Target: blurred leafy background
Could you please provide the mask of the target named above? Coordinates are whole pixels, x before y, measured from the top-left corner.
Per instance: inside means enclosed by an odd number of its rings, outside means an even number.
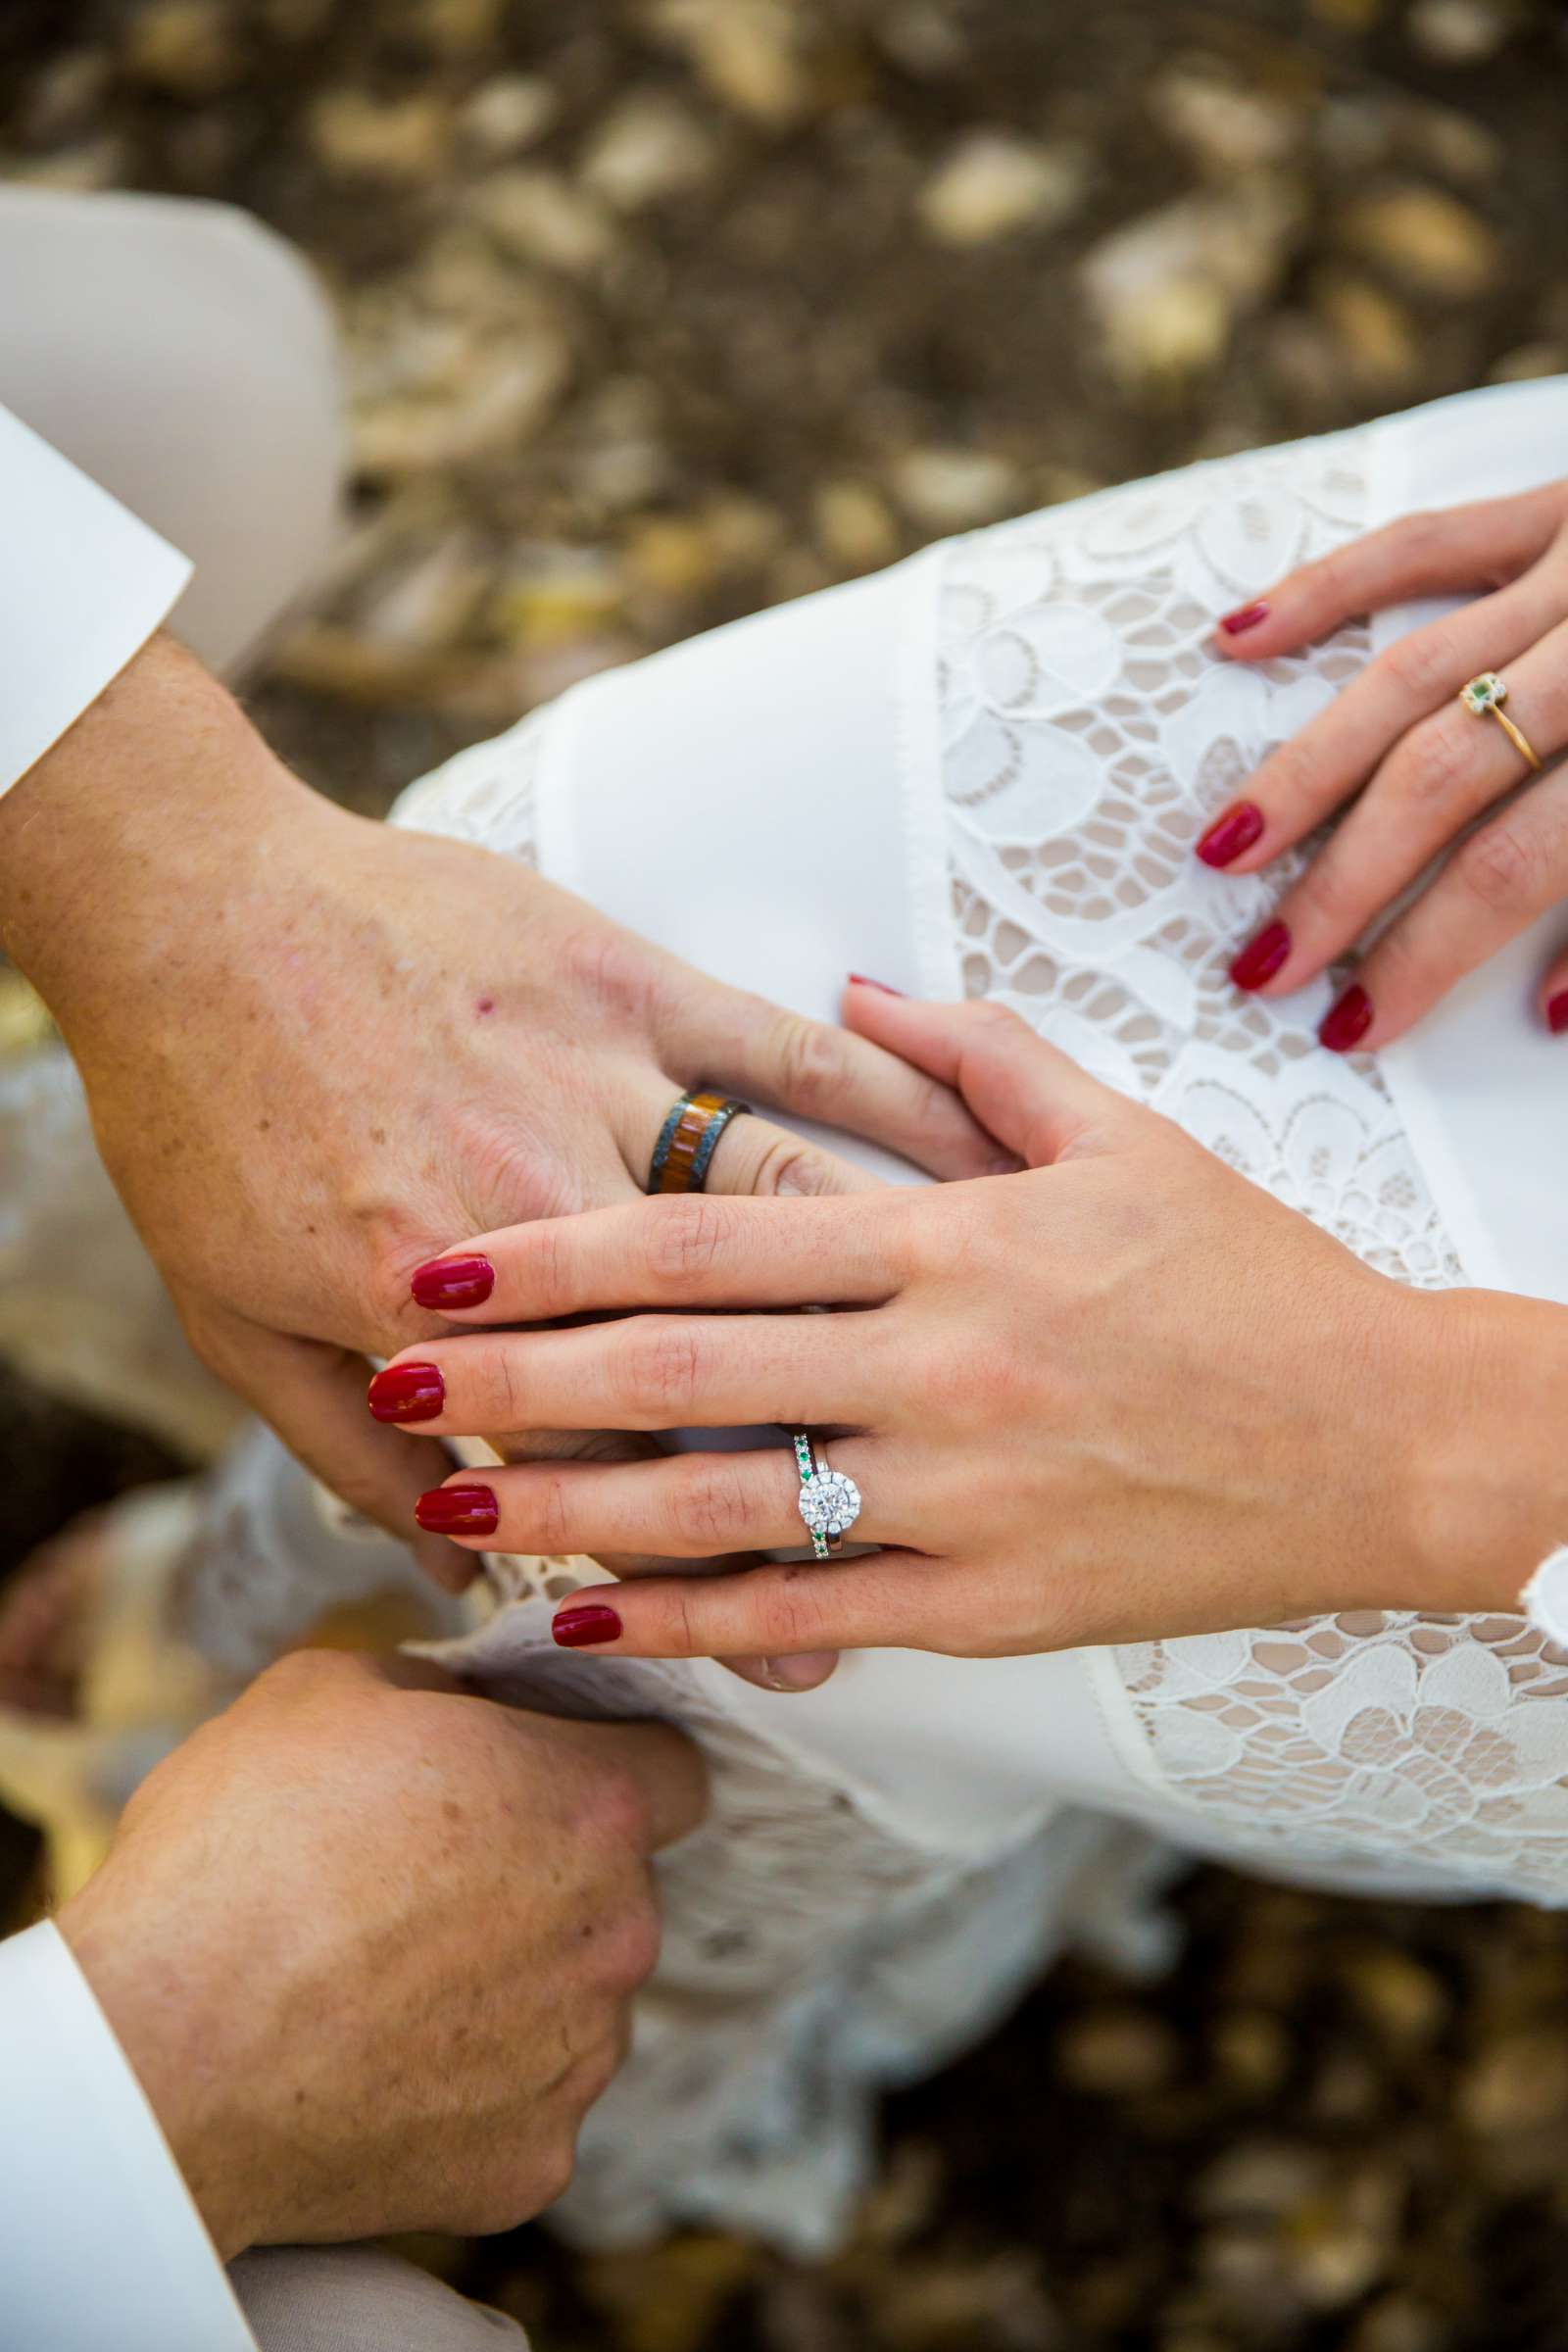
[[[890,560],[929,538],[1199,456],[1323,429],[1476,383],[1568,369],[1568,20],[1557,0],[0,0],[0,175],[46,187],[157,189],[242,203],[301,243],[319,268],[342,320],[355,468],[352,525],[333,574],[277,639],[251,690],[262,725],[318,786],[372,810],[425,766],[598,667]],[[1261,2346],[1374,2352],[1549,2352],[1568,2343],[1568,1940],[1551,1915],[1319,1901],[1204,1871],[1177,1896],[1182,1957],[1152,1984],[1071,1962],[989,2047],[891,2107],[885,2175],[846,2254],[817,2272],[703,2235],[632,2259],[572,2261],[538,2232],[420,2255],[537,2328],[541,2352],[1224,2352]],[[149,1445],[7,1382],[0,1389],[1,1574],[84,1504],[172,1468]],[[25,1886],[33,1849],[19,1825],[0,1825],[0,1884]],[[24,1051],[29,1019],[16,984],[0,1004],[0,1050]]]

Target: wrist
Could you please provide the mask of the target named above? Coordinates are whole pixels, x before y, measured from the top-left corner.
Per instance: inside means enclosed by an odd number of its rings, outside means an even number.
[[[1405,1605],[1436,1611],[1517,1610],[1523,1587],[1548,1552],[1568,1540],[1568,1312],[1552,1303],[1479,1289],[1412,1295],[1412,1388],[1419,1412],[1410,1494],[1412,1580]]]
[[[272,840],[298,845],[318,823],[353,823],[302,784],[274,758],[228,692],[171,638],[152,641],[36,766],[0,803],[0,942],[45,1000],[79,1055],[133,1011],[145,1021],[150,988],[167,993],[180,972],[221,951],[225,906],[255,892]]]
[[[207,1983],[195,1954],[172,1942],[172,1918],[162,1905],[149,1917],[132,1896],[122,1900],[112,1863],[57,1914],[56,1923],[150,2105],[220,2259],[226,2263],[265,2235],[265,2219],[255,2204],[257,2168],[246,2164],[233,2105],[237,2070],[225,2058],[229,1996],[220,1976]]]

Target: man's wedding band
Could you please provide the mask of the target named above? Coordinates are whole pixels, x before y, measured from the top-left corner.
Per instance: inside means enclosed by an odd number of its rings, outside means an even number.
[[[1471,679],[1460,691],[1458,699],[1467,711],[1479,718],[1494,717],[1504,731],[1513,745],[1534,772],[1541,772],[1543,763],[1524,732],[1502,708],[1508,694],[1506,680],[1496,672],[1484,672]]]
[[[743,1102],[706,1092],[679,1096],[664,1120],[653,1155],[646,1191],[651,1195],[703,1191],[716,1145],[728,1124],[737,1116],[750,1112],[751,1106]]]
[[[863,1504],[856,1482],[830,1466],[821,1447],[814,1445],[808,1431],[792,1432],[792,1444],[801,1480],[797,1508],[810,1537],[814,1555],[822,1560],[841,1549],[844,1535],[855,1525]]]

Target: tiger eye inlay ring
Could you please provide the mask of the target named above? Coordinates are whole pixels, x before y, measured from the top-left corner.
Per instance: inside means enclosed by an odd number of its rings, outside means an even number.
[[[703,1191],[716,1145],[732,1118],[749,1112],[751,1106],[738,1100],[705,1092],[679,1096],[664,1120],[653,1155],[646,1191],[650,1194],[674,1194]]]

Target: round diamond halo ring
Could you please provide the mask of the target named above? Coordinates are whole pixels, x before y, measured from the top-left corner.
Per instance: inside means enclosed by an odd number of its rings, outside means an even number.
[[[861,1497],[856,1483],[844,1474],[831,1468],[819,1467],[811,1478],[801,1485],[797,1504],[803,1521],[811,1536],[825,1538],[830,1542],[842,1538],[855,1523],[861,1509]]]

